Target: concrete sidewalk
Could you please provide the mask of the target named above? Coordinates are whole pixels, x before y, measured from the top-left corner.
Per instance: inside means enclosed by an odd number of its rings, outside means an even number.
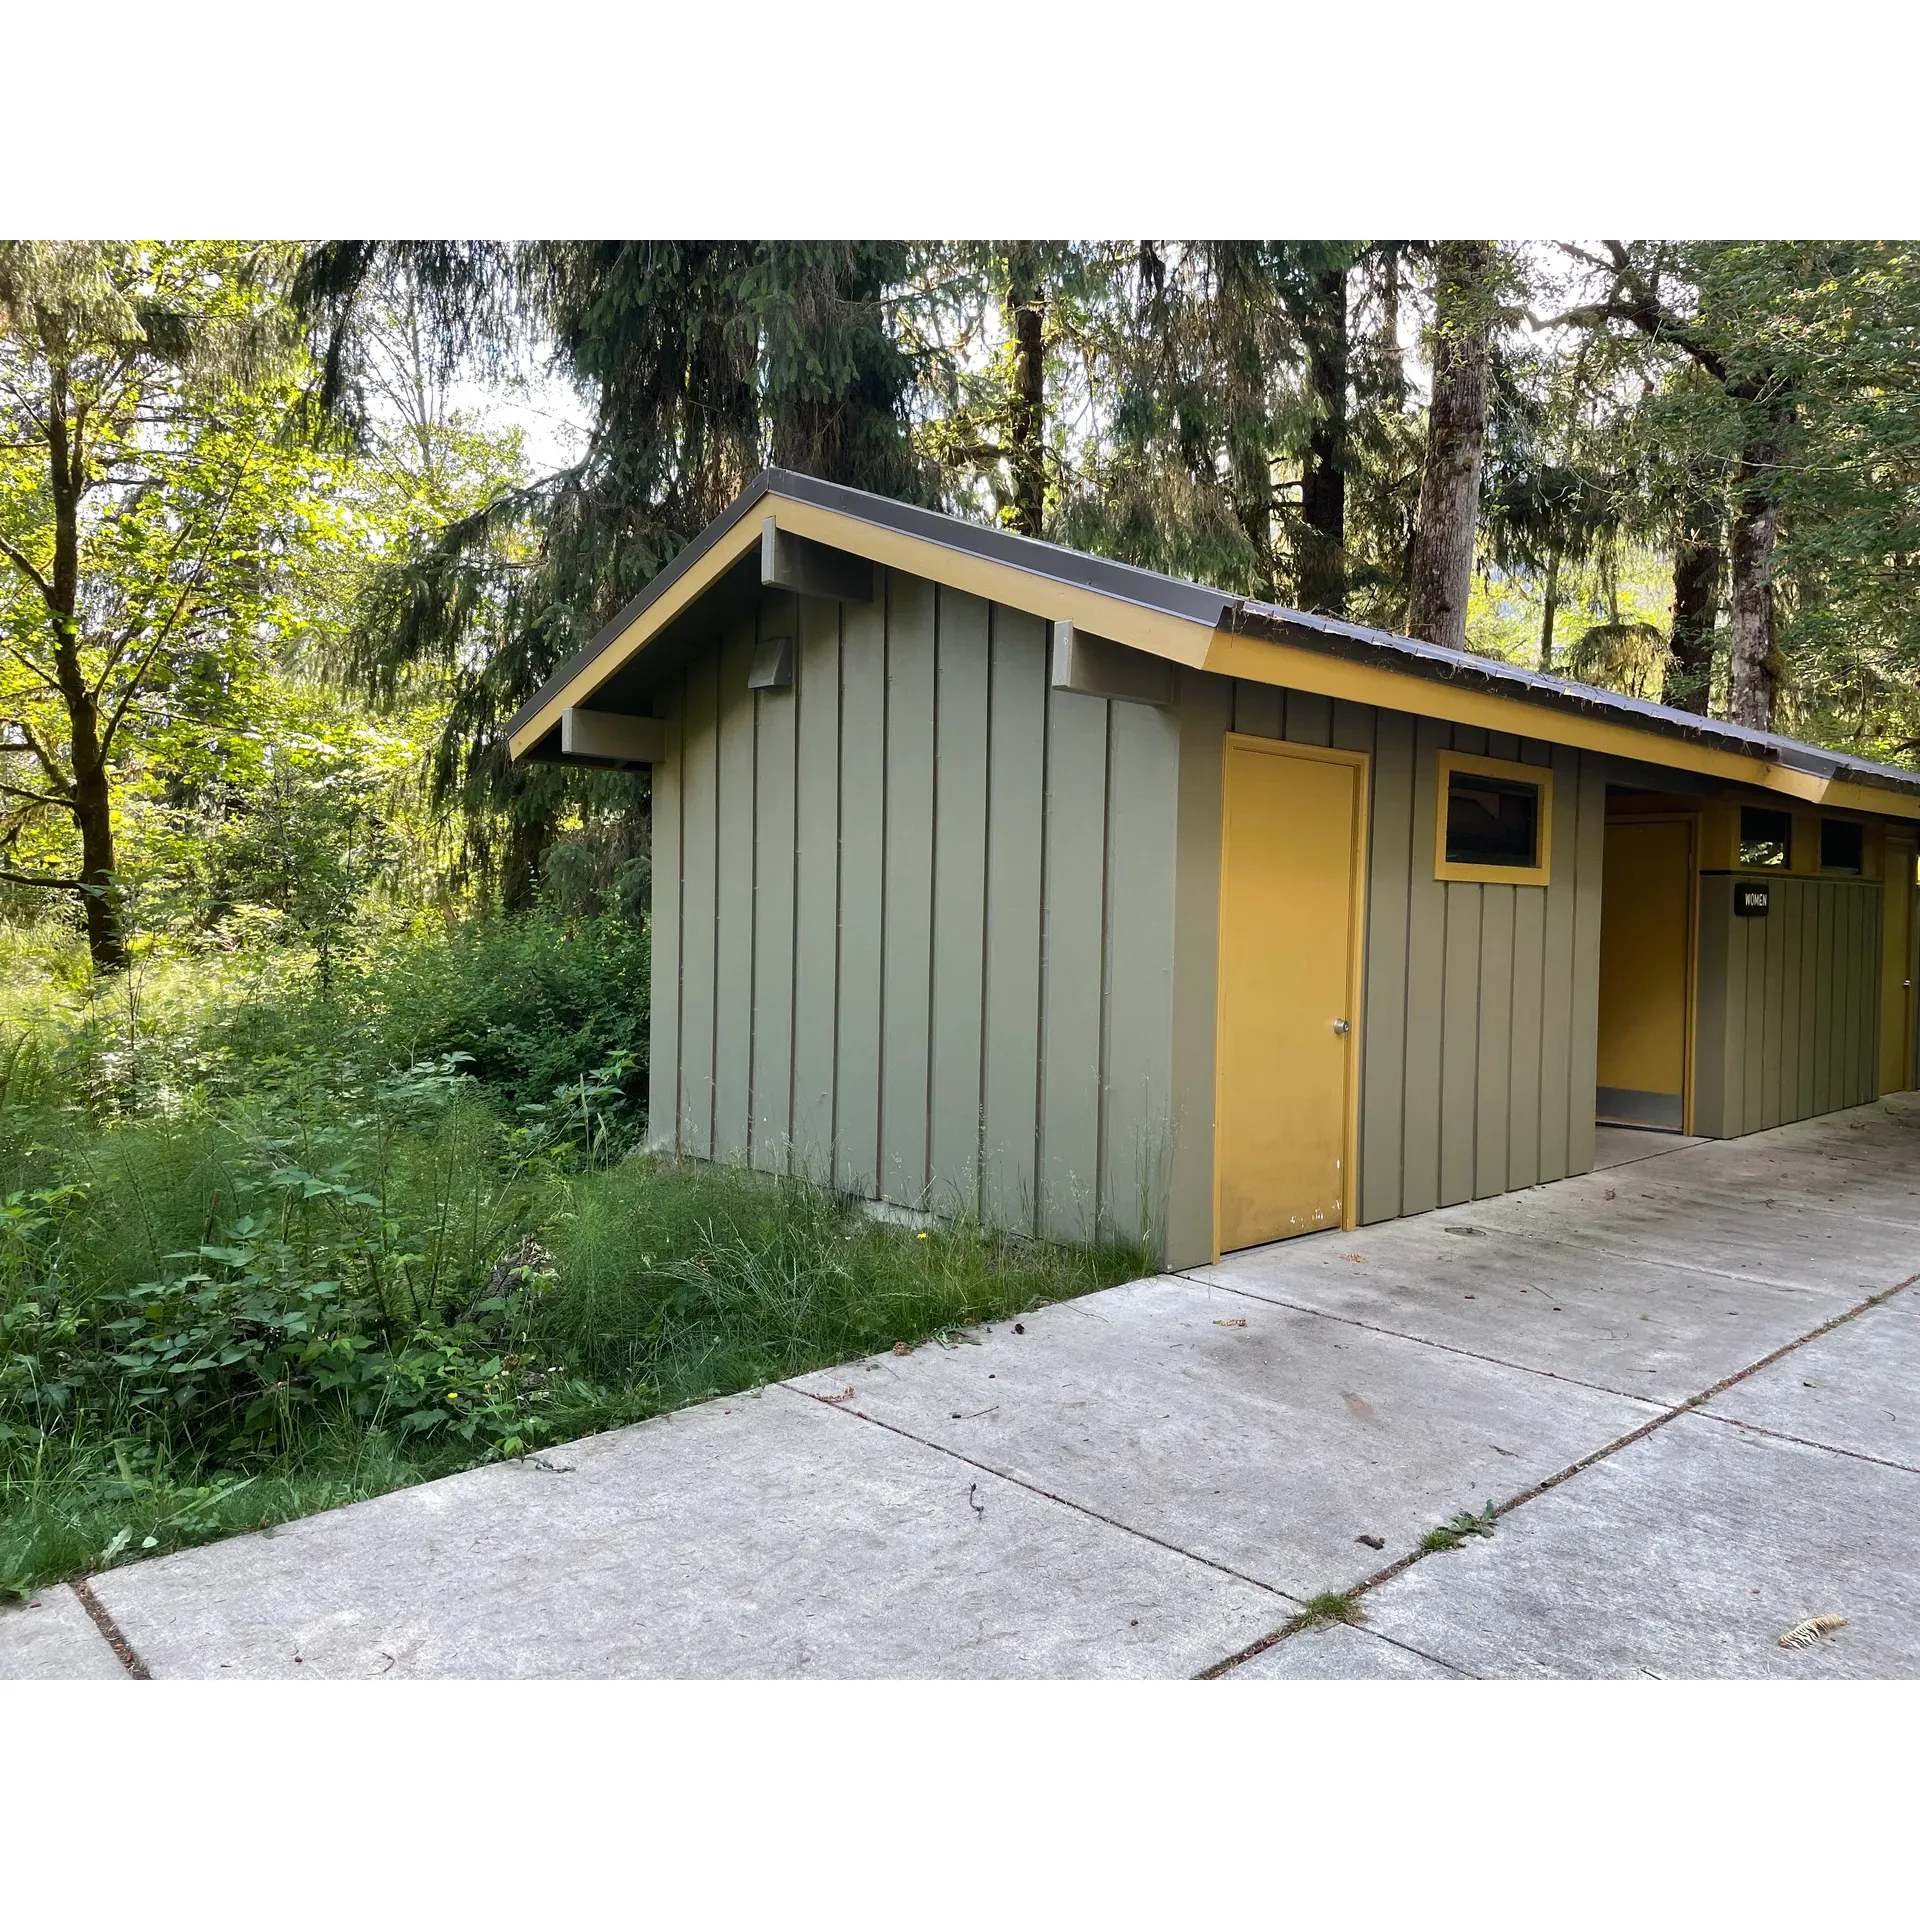
[[[1920,1674],[1920,1288],[1893,1292],[1920,1268],[1920,1098],[1898,1095],[1876,1106],[1729,1143],[1607,1132],[1599,1174],[1374,1228],[1285,1243],[981,1329],[977,1342],[866,1361],[299,1522],[96,1576],[89,1611],[68,1587],[0,1615],[0,1675],[123,1675],[107,1626],[155,1677],[768,1675],[1173,1676]],[[1364,1624],[1285,1634],[1309,1596],[1361,1588]],[[1417,1543],[1438,1521],[1493,1504],[1494,1537],[1421,1557]],[[1850,1624],[1808,1651],[1780,1650],[1781,1631],[1827,1612]]]

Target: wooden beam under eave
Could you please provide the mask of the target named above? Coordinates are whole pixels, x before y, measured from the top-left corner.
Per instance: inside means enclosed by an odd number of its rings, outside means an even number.
[[[1053,622],[1049,678],[1054,689],[1168,708],[1175,700],[1175,667],[1171,660],[1083,632],[1070,619]]]
[[[562,710],[560,725],[560,751],[562,761],[580,760],[599,764],[652,765],[666,758],[667,740],[665,723],[659,719],[572,707]]]
[[[761,584],[803,596],[869,604],[874,600],[873,563],[869,559],[782,529],[770,513],[761,522]]]

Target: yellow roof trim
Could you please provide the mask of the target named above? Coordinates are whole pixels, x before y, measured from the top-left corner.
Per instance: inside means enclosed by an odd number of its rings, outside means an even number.
[[[604,649],[594,655],[563,681],[551,684],[539,704],[508,736],[509,753],[516,760],[556,725],[563,709],[579,704],[631,658],[664,627],[688,607],[746,553],[759,545],[761,537],[760,517],[749,514],[714,545]]]
[[[1920,797],[1801,772],[1744,754],[1551,707],[1439,682],[1262,638],[1222,631],[1215,633],[1203,665],[1208,672],[1426,716],[1669,767],[1775,792],[1804,802],[1908,819],[1920,818]]]
[[[517,760],[558,723],[561,711],[586,699],[758,544],[769,516],[784,531],[1049,620],[1070,620],[1083,631],[1190,668],[1613,755],[1770,791],[1803,802],[1906,820],[1920,820],[1920,796],[1788,768],[1753,756],[1580,713],[1451,684],[1266,638],[1230,631],[770,490],[607,646],[550,688],[508,737],[509,750]]]
[[[1072,620],[1085,631],[1194,667],[1203,666],[1217,628],[986,558],[815,505],[769,493],[765,506],[782,530],[822,542],[880,564],[1052,620]]]
[[[1216,628],[1120,599],[769,491],[749,513],[610,644],[561,682],[551,685],[539,705],[509,734],[509,751],[516,759],[556,725],[563,709],[581,702],[623,666],[761,540],[762,523],[771,517],[782,531],[812,539],[879,564],[1053,620],[1073,620],[1087,631],[1194,668],[1204,665]]]

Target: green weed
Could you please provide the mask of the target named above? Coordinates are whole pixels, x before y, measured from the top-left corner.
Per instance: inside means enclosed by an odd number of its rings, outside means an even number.
[[[1364,1617],[1360,1601],[1352,1595],[1336,1591],[1324,1591],[1312,1597],[1306,1602],[1296,1620],[1299,1627],[1320,1627],[1332,1624],[1359,1625]]]
[[[1419,1542],[1421,1550],[1427,1552],[1447,1551],[1460,1546],[1469,1537],[1493,1537],[1497,1520],[1490,1500],[1480,1515],[1464,1510],[1460,1511],[1450,1520],[1430,1530]]]
[[[156,970],[130,1015],[44,978],[38,991],[0,995],[0,1592],[262,1525],[905,1342],[915,1344],[1148,1271],[1139,1249],[1047,1247],[949,1223],[920,1231],[875,1223],[856,1202],[806,1181],[636,1154],[644,1038],[593,970],[645,958],[630,932],[537,921],[390,943],[326,999],[275,960]]]

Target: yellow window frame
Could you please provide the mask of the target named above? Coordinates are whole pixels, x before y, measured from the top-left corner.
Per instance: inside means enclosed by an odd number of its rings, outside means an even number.
[[[1437,755],[1435,877],[1439,881],[1541,886],[1550,885],[1553,805],[1553,770],[1525,763],[1443,750]],[[1534,786],[1538,790],[1536,863],[1529,867],[1451,862],[1447,856],[1447,832],[1450,779],[1456,771]]]

